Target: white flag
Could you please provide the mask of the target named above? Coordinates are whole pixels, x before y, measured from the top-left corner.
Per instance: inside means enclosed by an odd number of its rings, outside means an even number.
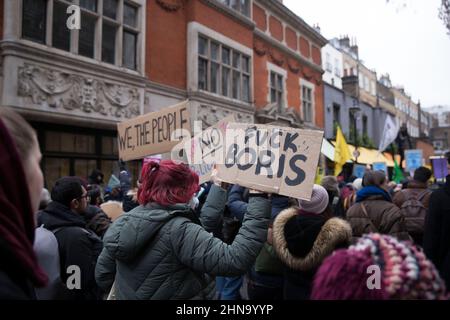
[[[398,132],[400,128],[399,123],[397,118],[394,118],[388,115],[386,119],[381,139],[380,141],[379,150],[380,153],[384,151],[396,138],[398,134]]]

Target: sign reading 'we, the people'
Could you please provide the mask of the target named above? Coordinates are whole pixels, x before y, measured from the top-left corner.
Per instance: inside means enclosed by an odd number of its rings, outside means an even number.
[[[118,124],[119,158],[125,161],[143,158],[149,155],[165,153],[170,151],[183,137],[183,132],[190,136],[190,117],[187,100],[168,108],[166,108],[161,111],[149,113]]]

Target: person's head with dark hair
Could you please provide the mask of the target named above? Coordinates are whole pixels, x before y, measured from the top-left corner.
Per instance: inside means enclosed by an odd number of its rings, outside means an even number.
[[[88,183],[91,184],[96,184],[100,185],[103,184],[104,174],[98,169],[93,169],[91,173],[88,178]]]
[[[138,191],[138,200],[141,205],[153,202],[164,206],[173,205],[179,203],[188,203],[190,200],[199,189],[199,176],[186,165],[182,163],[176,163],[170,160],[164,160],[159,163],[153,161],[148,163],[143,167],[140,180],[142,183]]]
[[[30,125],[17,113],[4,107],[0,107],[0,235],[0,252],[1,270],[14,272],[16,278],[20,277],[21,283],[31,284],[38,287],[44,286],[47,281],[47,276],[41,268],[34,252],[33,247],[35,236],[36,218],[35,214],[38,210],[43,183],[43,176],[40,166],[41,154],[36,134]],[[9,272],[2,272],[2,284],[10,278]],[[12,285],[9,289],[11,296],[18,293]],[[10,284],[17,283],[17,280],[10,280]],[[8,298],[8,295],[2,295],[3,299]],[[1,289],[2,293],[7,291]]]
[[[90,199],[89,204],[95,206],[100,206],[103,202],[102,191],[99,185],[93,184],[95,185],[88,185],[87,191]]]
[[[79,214],[83,214],[87,206],[89,201],[89,197],[85,188],[83,187],[81,178],[76,177],[64,177],[57,180],[52,190],[51,195],[52,200],[61,204],[69,208],[74,212]]]
[[[425,167],[420,167],[415,170],[413,178],[416,181],[426,184],[431,177],[432,173],[431,170]]]
[[[368,171],[364,174],[362,183],[363,187],[365,187],[372,186],[381,188],[387,190],[387,181],[385,173],[381,171]]]

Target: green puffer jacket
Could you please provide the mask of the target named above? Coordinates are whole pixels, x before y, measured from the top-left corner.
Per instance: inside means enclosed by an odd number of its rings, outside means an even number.
[[[96,278],[98,285],[106,291],[110,289],[115,279],[115,291],[117,299],[213,299],[215,291],[214,276],[232,276],[244,274],[252,265],[266,240],[268,223],[271,210],[270,202],[262,197],[252,197],[249,202],[248,210],[241,228],[232,245],[228,245],[212,235],[210,227],[216,226],[224,209],[226,200],[226,191],[216,186],[213,186],[203,207],[200,218],[202,226],[178,214],[191,211],[187,205],[178,205],[167,207],[160,207],[154,204],[138,207],[118,218],[108,230],[104,237],[104,248],[98,260],[96,268]]]

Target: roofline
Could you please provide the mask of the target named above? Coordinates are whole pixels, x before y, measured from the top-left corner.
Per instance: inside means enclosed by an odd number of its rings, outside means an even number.
[[[266,6],[282,16],[286,17],[287,22],[291,23],[295,27],[302,31],[313,40],[315,40],[321,47],[325,46],[328,42],[328,40],[308,24],[291,10],[279,1],[275,0],[268,0],[264,1],[257,1]]]

